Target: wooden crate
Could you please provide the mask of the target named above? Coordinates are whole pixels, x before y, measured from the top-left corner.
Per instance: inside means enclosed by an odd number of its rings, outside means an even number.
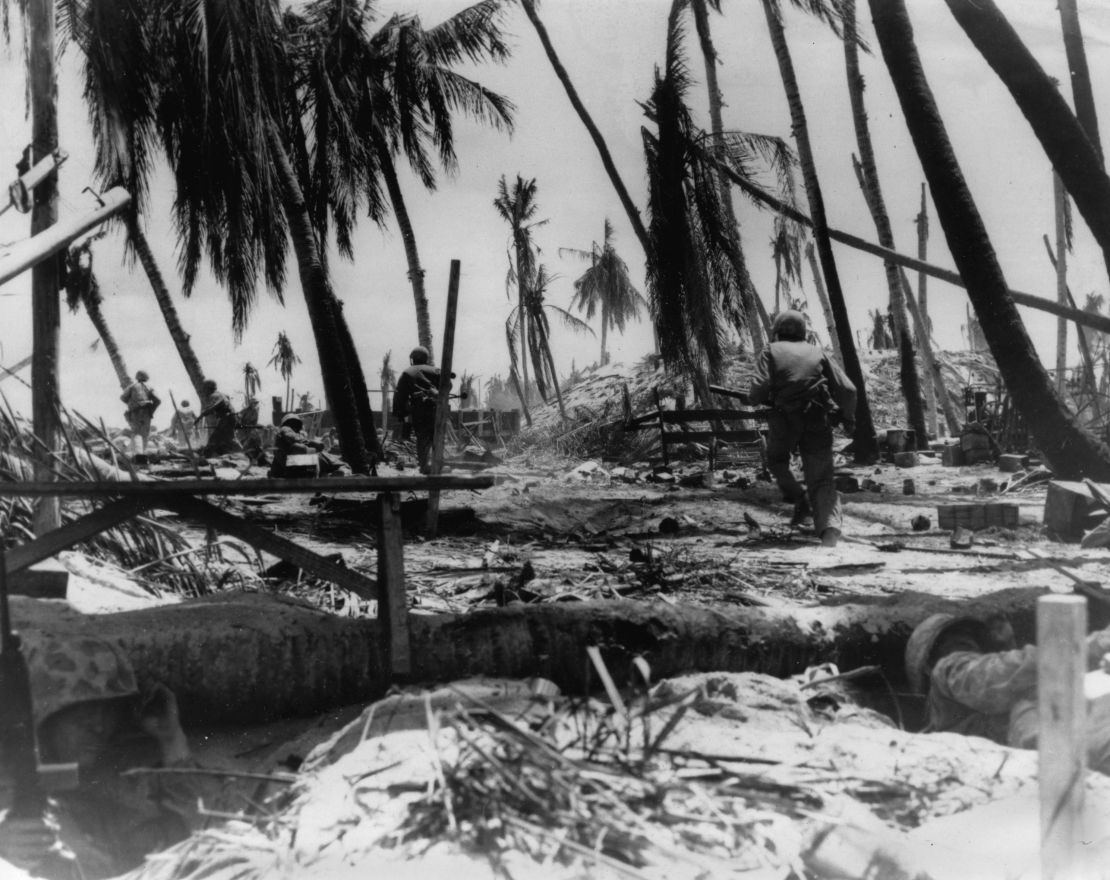
[[[979,504],[961,504],[941,505],[937,506],[938,520],[938,528],[952,530],[960,527],[972,530],[982,529],[991,526],[1000,526],[1010,528],[1017,527],[1019,520],[1019,508],[1018,504],[998,503],[983,503]]]

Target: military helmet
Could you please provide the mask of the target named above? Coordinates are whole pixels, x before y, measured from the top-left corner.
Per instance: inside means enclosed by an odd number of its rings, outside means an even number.
[[[923,695],[927,693],[929,676],[935,661],[932,655],[937,644],[943,636],[959,631],[970,637],[985,651],[992,642],[989,627],[983,622],[974,618],[944,613],[936,613],[927,618],[915,628],[908,641],[905,651],[905,669],[907,680],[913,692]]]
[[[215,380],[205,379],[202,383],[202,389],[207,393],[211,393],[217,390],[217,384]]]
[[[806,323],[805,316],[796,310],[788,309],[777,315],[772,325],[771,331],[772,339],[795,341],[804,341],[806,337]]]
[[[430,361],[430,354],[427,348],[423,346],[417,346],[410,352],[410,362],[413,364],[428,364]]]
[[[79,635],[64,637],[33,631],[22,631],[20,637],[29,671],[35,725],[38,729],[51,715],[69,706],[85,702],[137,697],[139,692],[134,672],[128,660],[112,644],[100,639]]]
[[[295,424],[300,427],[303,427],[303,419],[298,413],[288,413],[283,416],[280,423],[281,427],[286,427],[284,426]]]
[[[149,375],[143,370],[139,370],[136,374],[136,380],[140,382],[145,382],[149,381]]]

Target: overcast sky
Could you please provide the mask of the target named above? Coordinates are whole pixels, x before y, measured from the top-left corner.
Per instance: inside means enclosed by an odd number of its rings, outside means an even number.
[[[550,221],[536,232],[542,260],[556,276],[547,299],[566,307],[585,264],[559,254],[559,248],[588,249],[609,217],[616,230],[616,243],[642,290],[643,256],[588,136],[567,101],[522,10],[511,9],[507,23],[514,58],[470,73],[517,104],[513,137],[458,122],[459,172],[428,194],[409,176],[402,180],[425,269],[438,357],[450,259],[462,260],[462,276],[455,356],[456,372],[507,375],[504,322],[512,305],[505,292],[507,229],[492,205],[500,175],[535,177],[540,216]],[[1012,100],[951,18],[943,0],[914,0],[910,6],[927,75],[1011,287],[1052,298],[1056,284],[1040,238],[1054,229],[1051,166]],[[654,67],[663,57],[669,0],[544,0],[540,13],[580,95],[601,128],[635,201],[647,214],[640,104],[650,94]],[[283,306],[263,294],[240,344],[233,342],[226,294],[206,275],[189,301],[178,296],[180,315],[207,373],[241,400],[243,364],[252,362],[263,375],[263,400],[284,390],[277,372],[266,366],[279,330],[287,332],[302,360],[293,385],[320,400],[322,391],[302,294],[293,270]],[[790,8],[786,18],[831,226],[874,240],[875,234],[850,168],[854,142],[841,45],[830,32]],[[332,259],[333,277],[372,388],[386,351],[402,366],[416,340],[414,311],[401,239],[392,223],[382,230],[364,220],[356,236],[354,264]],[[758,1],[732,0],[712,19],[727,128],[789,137],[790,118]],[[146,369],[158,390],[191,399],[191,389],[141,269],[125,266],[117,234],[95,247],[95,267],[105,298],[104,310],[131,370]],[[859,3],[864,36],[874,53],[861,58],[881,178],[899,251],[916,253],[915,217],[923,177],[870,27],[866,2]],[[60,375],[63,402],[87,415],[121,423],[118,383],[86,314],[63,312]],[[62,215],[84,213],[92,202],[81,190],[93,182],[89,128],[80,95],[78,55],[65,55],[59,82],[62,147],[72,156],[61,172]],[[1043,66],[1070,92],[1055,3],[1050,0],[998,0]],[[883,306],[888,296],[881,262],[837,245],[836,254],[854,328],[866,332],[868,310]],[[0,113],[0,167],[6,180],[31,130],[22,110],[23,66],[14,49],[0,57],[0,74],[8,99]],[[29,277],[0,288],[0,363],[11,364],[31,353]],[[1079,3],[1103,132],[1110,110],[1110,10],[1088,0]],[[745,251],[763,302],[772,305],[771,215],[737,197]],[[176,239],[168,216],[173,194],[164,168],[158,173],[149,218],[149,238],[176,295]],[[929,280],[930,309],[942,348],[962,348],[967,297],[959,288]],[[1107,270],[1079,216],[1069,285],[1081,303],[1088,292],[1107,292]],[[599,339],[575,334],[554,322],[555,360],[561,373],[597,360]],[[427,27],[467,5],[456,0],[383,1],[382,20],[391,12],[418,10]],[[610,343],[615,360],[638,359],[652,347],[647,319]],[[1022,314],[1047,364],[1054,363],[1055,318],[1025,308]],[[0,217],[0,243],[29,235],[29,217],[10,211]],[[697,83],[694,108],[706,127],[701,56],[693,39],[686,50]],[[930,262],[953,266],[930,201]],[[30,412],[28,391],[11,378],[0,386],[17,408]],[[820,311],[807,269],[805,286],[794,294],[808,298],[818,322]],[[1070,362],[1078,361],[1072,328]],[[155,425],[169,420],[165,407]]]

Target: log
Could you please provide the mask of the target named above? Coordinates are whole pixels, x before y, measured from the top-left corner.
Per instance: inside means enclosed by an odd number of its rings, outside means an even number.
[[[623,600],[519,605],[477,611],[464,615],[409,615],[413,681],[447,681],[473,675],[549,678],[569,692],[581,692],[590,684],[585,647],[597,644],[618,685],[629,681],[634,657],[645,657],[655,679],[695,671],[756,671],[783,676],[822,662],[836,662],[845,670],[873,664],[882,666],[889,679],[901,679],[905,641],[914,627],[932,613],[948,610],[961,614],[1006,613],[1020,641],[1032,641],[1035,630],[1035,602],[1045,589],[1011,589],[977,599],[953,601],[914,592],[867,601],[807,608],[742,608],[723,610]],[[324,712],[339,706],[379,698],[389,686],[377,620],[335,617],[292,599],[257,593],[224,593],[179,604],[112,614],[82,615],[59,603],[12,597],[15,628],[36,628],[68,638],[90,633],[119,645],[131,659],[142,686],[161,680],[175,692],[190,724],[254,723]],[[1092,626],[1110,624],[1110,608],[1092,607]]]

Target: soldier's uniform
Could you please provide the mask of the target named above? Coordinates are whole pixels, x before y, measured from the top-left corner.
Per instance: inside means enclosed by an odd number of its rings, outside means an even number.
[[[398,380],[394,396],[392,411],[395,417],[410,420],[415,437],[420,473],[429,473],[429,458],[434,437],[436,410],[440,390],[441,374],[439,368],[429,364],[429,352],[419,345],[410,355],[411,364],[402,373]]]

